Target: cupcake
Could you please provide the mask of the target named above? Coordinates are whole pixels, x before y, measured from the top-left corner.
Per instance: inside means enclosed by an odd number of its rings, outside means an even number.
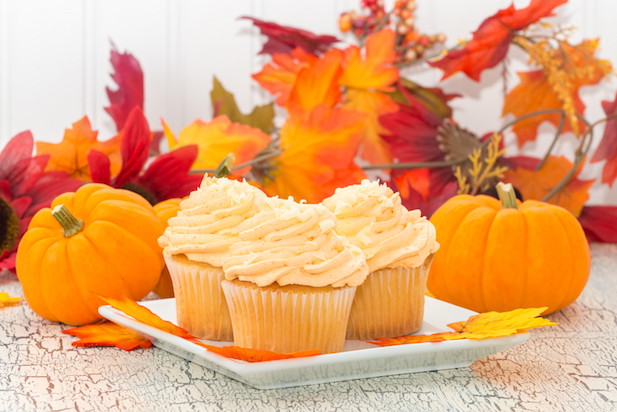
[[[180,203],[180,210],[177,216],[169,219],[168,227],[159,241],[172,280],[176,302],[178,324],[192,334],[203,339],[233,341],[231,321],[223,293],[220,284],[224,277],[222,266],[229,254],[229,247],[238,240],[238,226],[259,211],[260,205],[267,197],[263,192],[245,182],[206,176],[197,190],[192,192],[189,197]]]
[[[368,275],[368,267],[362,252],[333,230],[336,224],[334,216],[321,205],[300,204],[290,200],[268,198],[264,210],[239,225],[238,241],[231,246],[229,258],[223,264],[226,279],[222,284],[232,320],[235,346],[279,352],[292,352],[306,350],[318,350],[324,353],[341,351],[344,345],[349,313],[356,289]]]
[[[365,255],[370,272],[365,282],[358,287],[351,311],[347,339],[372,339],[382,337],[394,337],[412,333],[421,327],[424,313],[424,293],[432,256],[439,248],[434,227],[418,210],[409,211],[402,205],[400,196],[384,184],[364,180],[360,184],[337,189],[333,195],[321,203],[337,217],[336,231],[362,250]]]

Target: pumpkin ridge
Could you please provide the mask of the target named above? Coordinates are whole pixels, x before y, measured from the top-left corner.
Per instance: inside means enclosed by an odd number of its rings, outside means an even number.
[[[490,230],[496,217],[499,212],[498,210],[495,210],[487,206],[493,212],[490,216],[490,222],[488,225],[488,230],[483,232],[484,237],[482,240],[482,262],[486,262],[487,248],[486,246],[488,241]],[[484,293],[484,288],[480,286],[478,297],[479,295],[480,305],[485,308],[487,307],[486,300]],[[483,285],[486,274],[485,273],[485,265],[483,263],[480,268],[479,284]]]

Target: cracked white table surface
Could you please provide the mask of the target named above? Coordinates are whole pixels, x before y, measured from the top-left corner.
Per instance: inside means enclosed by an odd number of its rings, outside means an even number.
[[[473,363],[472,367],[356,380],[283,389],[261,390],[253,388],[156,348],[126,352],[113,348],[77,348],[70,346],[74,338],[60,332],[68,326],[40,319],[25,303],[0,310],[0,411],[84,411],[103,410],[107,411],[260,410],[368,411],[377,410],[548,411],[617,411],[617,245],[593,244],[590,280],[580,298],[567,308],[548,317],[561,325],[534,330],[530,339],[523,344]],[[21,297],[21,287],[13,275],[6,272],[0,275],[0,290]]]

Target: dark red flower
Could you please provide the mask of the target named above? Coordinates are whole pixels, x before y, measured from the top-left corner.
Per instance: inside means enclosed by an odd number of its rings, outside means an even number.
[[[198,154],[198,149],[196,145],[185,146],[155,158],[145,171],[143,171],[149,157],[151,133],[146,119],[140,108],[136,107],[131,111],[122,134],[121,146],[122,168],[116,177],[111,176],[109,158],[103,153],[93,150],[88,153],[88,161],[93,182],[107,184],[114,187],[128,189],[141,195],[148,200],[152,205],[166,199],[186,196],[198,187],[203,176],[199,174],[189,174],[190,170]]]
[[[59,171],[44,172],[49,156],[45,155],[32,157],[34,142],[31,132],[27,131],[19,134],[12,138],[0,153],[0,272],[4,269],[15,271],[15,258],[17,246],[34,214],[43,207],[47,207],[55,197],[64,192],[76,190],[83,182],[70,177],[67,173]]]
[[[106,91],[111,105],[104,109],[112,118],[116,125],[118,131],[122,130],[131,111],[136,107],[143,109],[144,101],[144,83],[143,72],[137,59],[128,52],[120,53],[114,47],[111,51],[110,61],[115,72],[110,75],[118,86],[117,90],[112,90],[107,86]]]
[[[251,17],[244,16],[240,18],[249,20],[260,29],[262,35],[266,36],[267,40],[259,54],[269,54],[271,55],[276,53],[289,54],[297,47],[304,49],[305,51],[314,55],[318,55],[330,49],[333,44],[339,41],[336,37],[328,35],[317,35],[308,31],[296,28],[265,21]]]
[[[392,188],[401,194],[402,202],[405,207],[410,210],[419,209],[423,215],[430,218],[437,208],[450,198],[456,195],[458,190],[458,185],[456,181],[451,178],[452,173],[449,168],[438,168],[436,169],[416,169],[395,174],[389,184]]]

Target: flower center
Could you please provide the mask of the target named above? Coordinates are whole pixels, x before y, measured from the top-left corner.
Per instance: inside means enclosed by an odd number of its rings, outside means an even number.
[[[140,195],[146,199],[152,206],[158,203],[157,198],[148,190],[142,186],[137,184],[133,182],[126,182],[121,188],[131,191]]]
[[[12,250],[15,246],[20,232],[20,222],[18,217],[10,203],[2,197],[0,197],[0,252]]]

